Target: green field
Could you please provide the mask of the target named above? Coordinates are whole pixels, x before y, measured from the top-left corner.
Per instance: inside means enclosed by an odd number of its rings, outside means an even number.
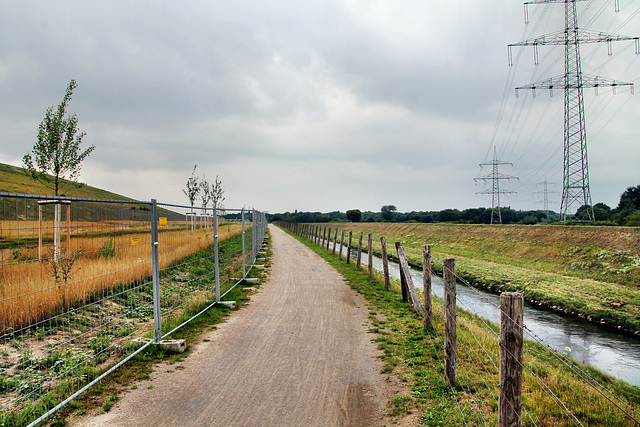
[[[507,291],[521,291],[526,299],[558,311],[640,335],[640,227],[603,227],[435,224],[397,223],[329,223],[321,226],[352,230],[356,236],[361,232],[374,235],[374,253],[380,254],[380,236],[384,236],[389,244],[388,253],[395,257],[393,242],[400,241],[407,253],[410,263],[421,268],[423,244],[431,245],[434,256],[439,261],[449,257],[455,258],[458,274],[475,285],[498,292]],[[442,266],[436,261],[433,266],[438,271]]]

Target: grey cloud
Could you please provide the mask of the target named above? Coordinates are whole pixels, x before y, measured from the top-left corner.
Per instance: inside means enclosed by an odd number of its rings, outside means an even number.
[[[558,143],[553,129],[562,128],[562,117],[545,116],[549,95],[515,100],[513,85],[528,83],[532,75],[541,75],[548,65],[533,67],[530,53],[523,50],[519,67],[507,68],[506,45],[535,30],[522,24],[522,4],[497,0],[484,2],[362,1],[222,1],[116,0],[98,3],[76,0],[63,2],[6,0],[0,6],[0,92],[0,149],[6,157],[19,158],[33,145],[37,126],[48,106],[59,103],[69,80],[74,77],[79,84],[71,104],[87,134],[86,141],[98,146],[90,160],[101,167],[104,186],[127,180],[109,180],[109,175],[134,173],[141,183],[152,182],[159,172],[188,176],[194,163],[208,176],[227,173],[229,189],[267,202],[272,211],[298,197],[300,180],[313,195],[307,204],[321,211],[355,207],[349,199],[373,209],[392,202],[402,209],[427,209],[430,192],[438,195],[442,208],[484,205],[489,201],[476,197],[473,180],[493,138],[505,160],[515,162],[513,174],[524,177],[517,185],[522,207],[534,207],[530,195],[541,171],[551,172]],[[638,102],[631,100],[623,107],[595,109],[615,116],[615,132],[596,121],[600,131],[594,142],[615,138],[617,147],[626,148],[625,161],[638,161],[633,124]],[[622,183],[633,184],[633,172],[609,174],[601,150],[593,148],[592,175],[607,182],[593,187],[604,196],[593,199],[615,198]],[[615,78],[638,80],[638,66],[630,54],[601,71],[622,70]],[[431,187],[416,195],[416,181],[434,177],[457,185],[450,197]],[[389,176],[377,182],[368,171],[412,171],[388,186]],[[507,106],[499,130],[494,128],[500,105]],[[180,198],[179,187],[164,183],[170,197]],[[360,196],[369,184],[377,187],[374,195]],[[359,196],[344,188],[347,181]]]

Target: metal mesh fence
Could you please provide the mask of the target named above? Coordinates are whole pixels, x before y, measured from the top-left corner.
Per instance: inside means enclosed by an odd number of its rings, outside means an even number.
[[[243,279],[254,262],[265,235],[264,214],[256,211],[237,211],[244,220],[229,223],[216,209],[200,209],[152,202],[56,198],[2,193],[0,197],[0,420],[2,425],[22,425],[41,420],[75,395],[138,352],[143,344],[137,344],[135,338],[152,338],[158,341],[189,320],[204,307],[209,307],[219,301],[221,295]]]

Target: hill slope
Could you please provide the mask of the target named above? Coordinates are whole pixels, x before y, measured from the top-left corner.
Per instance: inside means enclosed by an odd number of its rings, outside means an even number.
[[[33,179],[25,173],[23,168],[1,163],[0,164],[0,192],[4,192],[24,194],[49,195],[54,195],[53,190],[49,188],[42,183]],[[130,200],[134,200],[121,195],[97,188],[86,185],[82,185],[79,189],[71,186],[64,189],[64,196],[73,197],[97,199]]]

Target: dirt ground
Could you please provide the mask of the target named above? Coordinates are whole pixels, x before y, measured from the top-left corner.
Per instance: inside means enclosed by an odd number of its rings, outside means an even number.
[[[271,272],[268,279],[252,297],[249,306],[235,313],[216,330],[208,333],[190,356],[176,365],[158,365],[149,380],[139,382],[136,389],[126,392],[107,414],[72,421],[71,425],[94,426],[329,426],[372,426],[389,424],[384,418],[394,387],[380,372],[381,366],[372,334],[368,333],[368,311],[363,298],[349,287],[338,273],[308,248],[275,227],[271,227],[273,256]]]

